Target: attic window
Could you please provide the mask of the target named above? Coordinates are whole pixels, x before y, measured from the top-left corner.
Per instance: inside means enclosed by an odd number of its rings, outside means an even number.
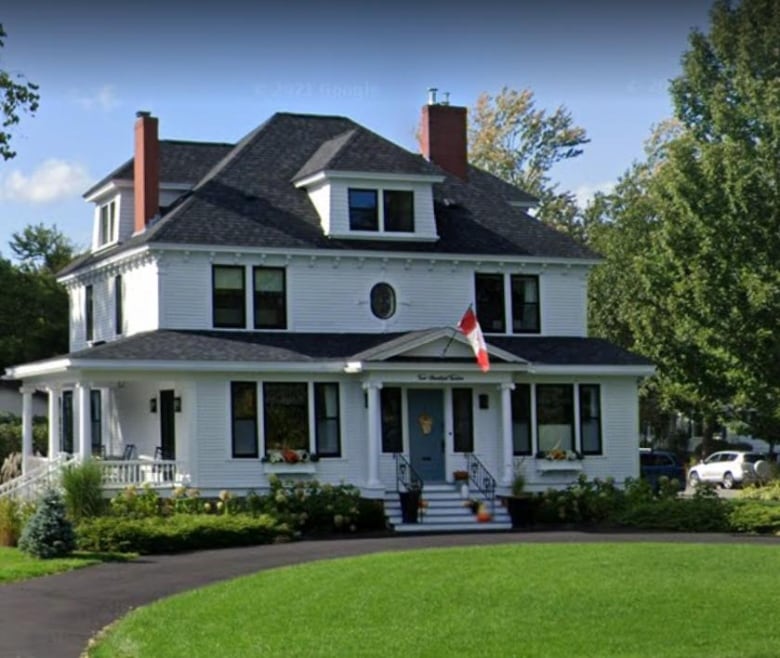
[[[98,246],[100,246],[116,241],[116,200],[103,204],[99,209],[98,228]]]
[[[385,190],[349,188],[348,192],[349,200],[349,209],[350,231],[399,232],[410,233],[414,232],[414,199],[413,192],[409,190]],[[381,197],[382,203],[378,203]]]

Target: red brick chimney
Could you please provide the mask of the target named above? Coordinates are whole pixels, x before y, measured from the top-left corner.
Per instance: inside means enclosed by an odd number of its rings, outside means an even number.
[[[160,166],[158,132],[158,119],[151,116],[149,112],[140,112],[136,113],[137,119],[135,125],[134,182],[135,216],[134,233],[138,233],[144,230],[149,221],[159,213],[159,174]]]
[[[436,103],[436,90],[432,88],[429,92],[429,103],[422,107],[421,144],[423,156],[443,169],[463,180],[467,180],[468,176],[467,155],[467,109],[463,107],[451,106],[448,102],[442,103]]]

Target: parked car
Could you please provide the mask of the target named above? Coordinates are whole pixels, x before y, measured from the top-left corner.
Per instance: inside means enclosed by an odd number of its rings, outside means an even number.
[[[719,484],[726,489],[730,489],[736,486],[768,479],[771,474],[771,468],[765,456],[759,453],[742,451],[720,451],[712,454],[704,460],[690,469],[688,475],[688,482],[690,486],[695,487],[701,482],[707,482]]]
[[[661,450],[656,450],[640,448],[640,477],[650,483],[654,490],[657,490],[659,486],[659,478],[665,476],[672,480],[677,480],[681,489],[683,488],[686,481],[686,471],[684,466],[673,452]]]

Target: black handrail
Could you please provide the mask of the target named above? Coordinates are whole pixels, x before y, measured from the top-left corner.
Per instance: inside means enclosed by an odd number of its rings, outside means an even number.
[[[495,508],[495,500],[496,480],[491,474],[480,460],[472,453],[465,454],[468,471],[470,481],[490,504],[490,512],[493,517]]]
[[[407,459],[400,453],[394,453],[396,465],[397,492],[414,490],[422,492],[424,486],[424,481],[415,470]]]

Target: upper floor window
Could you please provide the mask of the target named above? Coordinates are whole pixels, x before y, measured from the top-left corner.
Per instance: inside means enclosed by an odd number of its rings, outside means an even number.
[[[506,287],[504,274],[496,273],[475,273],[475,295],[477,316],[482,330],[486,333],[504,333],[508,331],[506,317],[511,317],[510,333],[540,333],[539,277],[535,275],[510,275],[509,280],[510,295],[508,300],[505,294]]]
[[[504,333],[506,326],[505,317],[504,274],[494,274],[476,273],[475,278],[475,292],[477,317],[482,330],[487,333]]]
[[[99,210],[98,229],[98,246],[100,246],[116,241],[117,217],[116,219],[117,209],[117,204],[115,200],[102,205]]]
[[[94,334],[94,310],[93,287],[92,285],[87,285],[85,289],[85,339],[89,341],[93,340]]]
[[[259,329],[286,329],[287,325],[286,316],[286,289],[285,272],[284,268],[255,267],[253,271],[254,279],[254,328]]]
[[[246,304],[244,266],[230,266],[214,265],[213,270],[213,326],[219,328],[246,328],[246,317],[245,308]]]
[[[511,275],[512,332],[516,333],[538,333],[540,329],[539,296],[539,276],[519,275]]]
[[[350,231],[408,232],[414,232],[414,196],[412,191],[404,190],[383,190],[351,188],[348,191]]]
[[[120,336],[123,332],[123,291],[122,276],[118,274],[114,279],[115,321],[115,333]]]

